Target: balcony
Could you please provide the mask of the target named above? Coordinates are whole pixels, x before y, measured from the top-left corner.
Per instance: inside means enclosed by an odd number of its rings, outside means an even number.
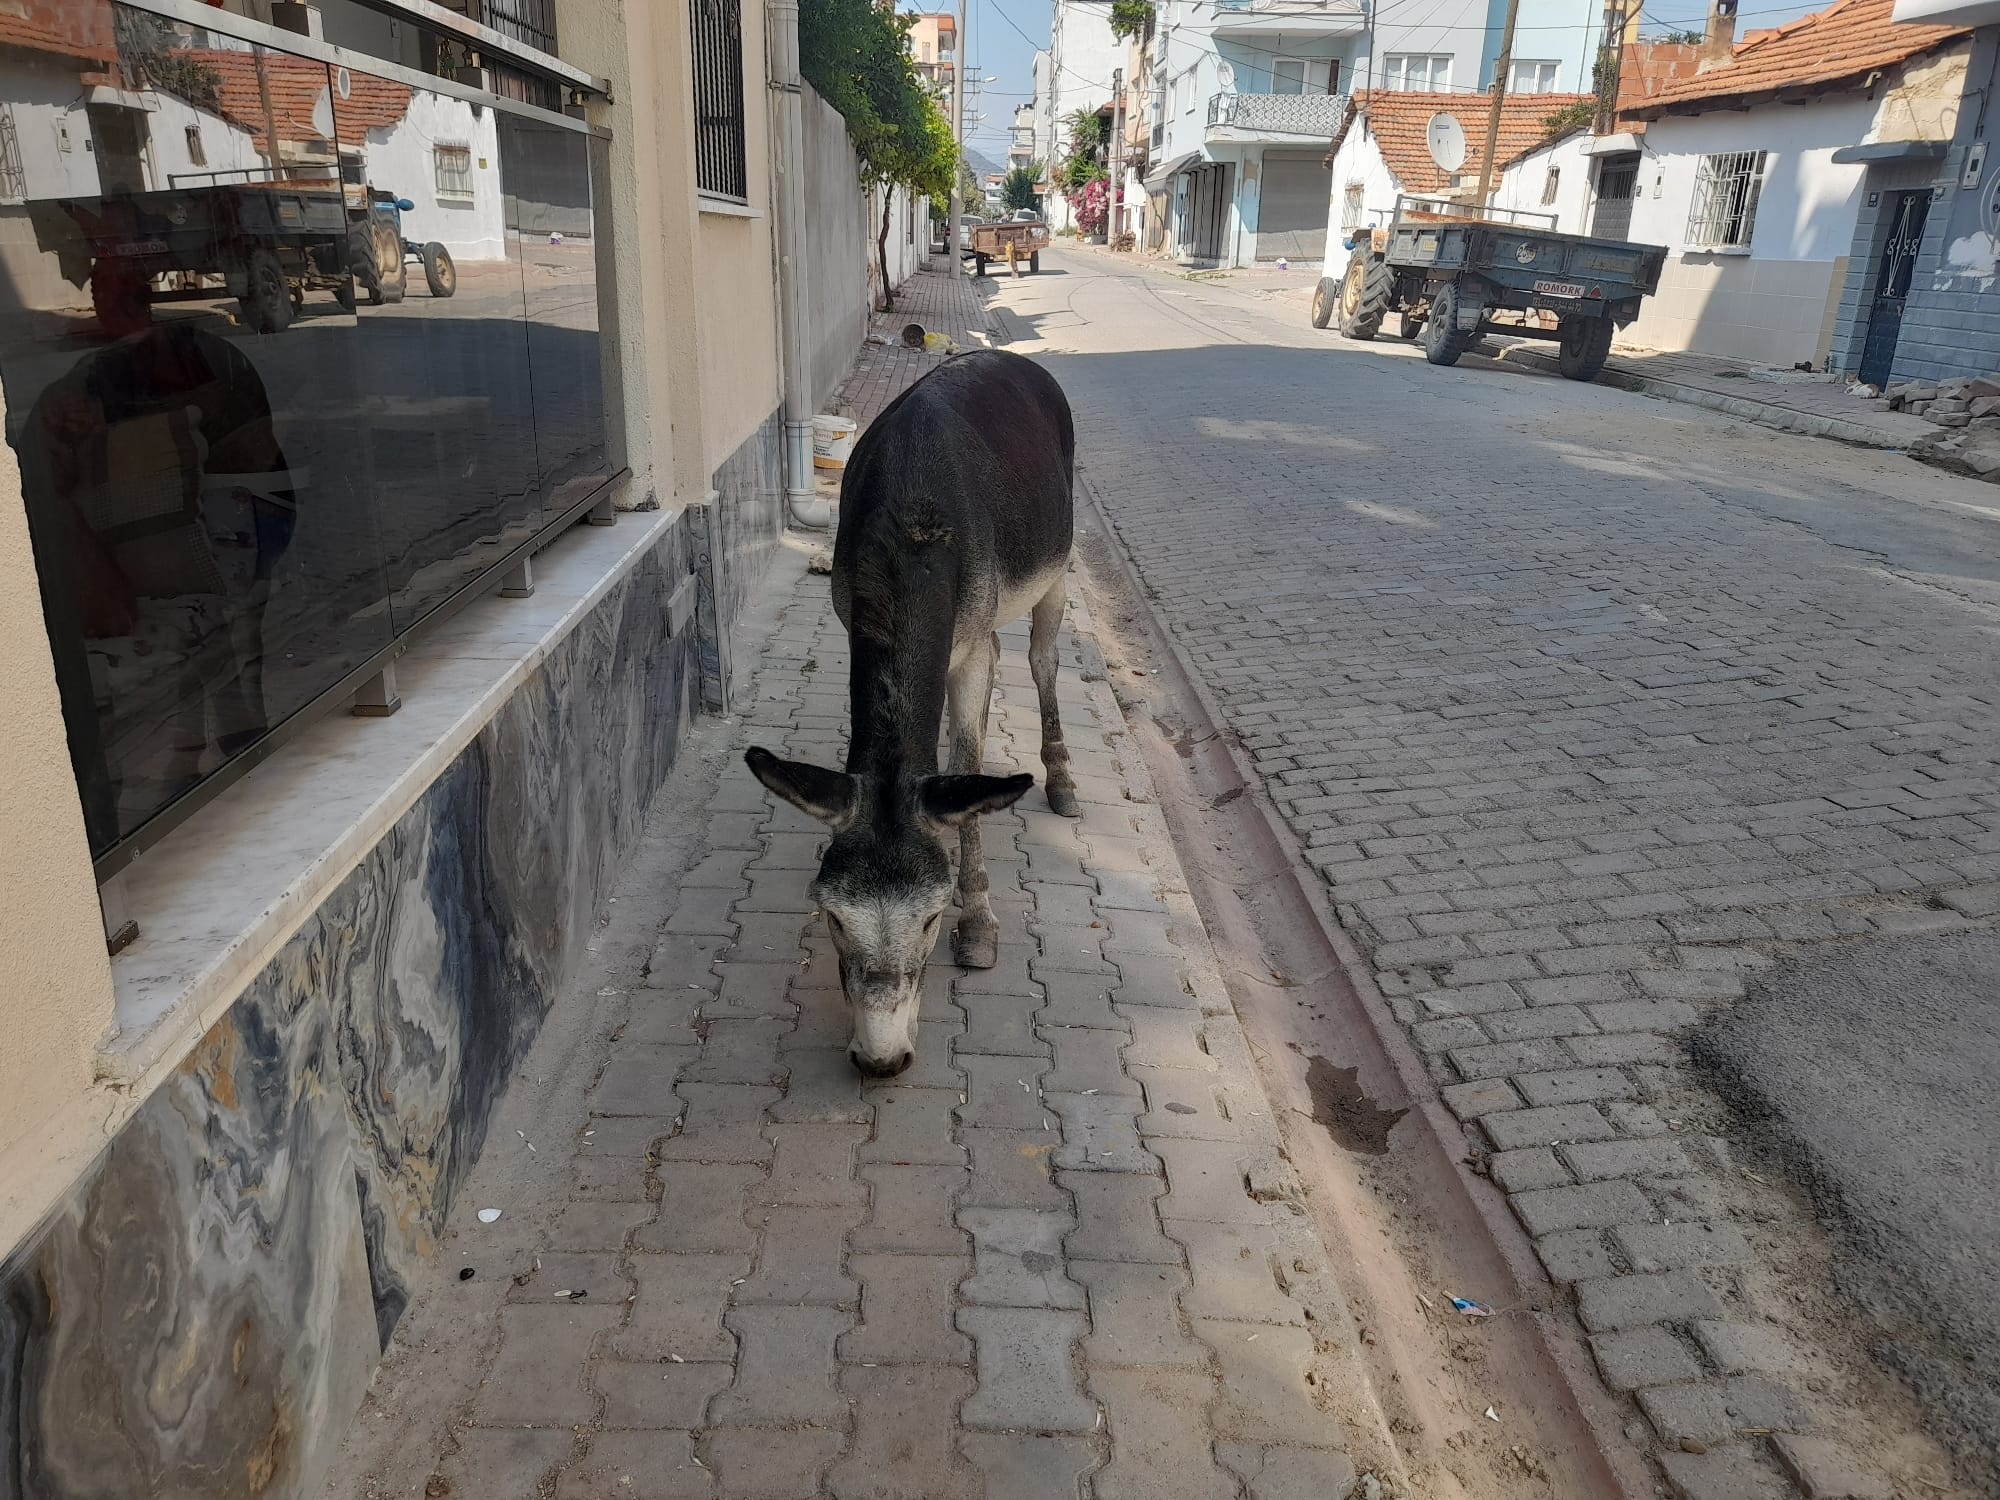
[[[1237,32],[1282,32],[1289,36],[1312,37],[1360,34],[1366,26],[1365,0],[1213,0],[1211,27],[1218,34]]]
[[[1209,103],[1206,137],[1207,143],[1249,142],[1309,144],[1332,141],[1349,106],[1349,96],[1338,94],[1249,94],[1229,93],[1212,96]]]

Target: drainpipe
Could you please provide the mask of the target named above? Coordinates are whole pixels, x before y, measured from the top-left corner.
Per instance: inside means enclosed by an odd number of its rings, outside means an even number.
[[[779,318],[782,350],[785,488],[788,510],[794,523],[805,529],[827,530],[832,522],[832,505],[817,495],[813,477],[813,410],[809,344],[802,278],[806,261],[803,147],[803,96],[799,71],[798,0],[765,0],[767,55],[772,111],[772,155],[774,214],[778,246]]]

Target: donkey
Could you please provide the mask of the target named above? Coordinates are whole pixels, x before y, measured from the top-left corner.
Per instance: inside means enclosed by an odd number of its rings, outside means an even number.
[[[1079,812],[1056,700],[1057,646],[1073,527],[1074,432],[1069,405],[1054,378],[1025,357],[983,350],[952,359],[892,401],[860,439],[844,474],[831,580],[832,603],[851,641],[850,738],[844,773],[748,749],[747,764],[766,788],[834,830],[810,893],[828,920],[854,1025],[849,1057],[865,1076],[894,1077],[913,1061],[922,978],[953,889],[943,832],[956,828],[960,844],[954,960],[966,968],[992,968],[999,940],[977,819],[1010,806],[1034,784],[1032,775],[988,776],[979,772],[999,651],[997,627],[1032,611],[1030,663],[1039,698],[1049,806],[1063,816]],[[949,774],[938,774],[938,738],[948,697],[951,744]]]

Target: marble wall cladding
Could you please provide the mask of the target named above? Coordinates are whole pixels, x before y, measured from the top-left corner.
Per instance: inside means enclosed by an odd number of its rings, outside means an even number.
[[[731,648],[736,626],[774,556],[785,525],[782,411],[773,413],[711,476],[716,499],[696,513],[694,530],[700,588],[697,609],[702,639],[702,689],[704,705],[715,712],[728,711],[729,695],[739,676]]]
[[[668,638],[667,599],[694,562],[689,530],[679,525],[639,562],[313,915],[174,1075],[145,1102],[54,1214],[0,1265],[0,1500],[288,1500],[317,1494],[326,1467],[481,1145],[496,1102],[579,955],[617,868],[634,845],[693,714],[699,677],[694,631]]]

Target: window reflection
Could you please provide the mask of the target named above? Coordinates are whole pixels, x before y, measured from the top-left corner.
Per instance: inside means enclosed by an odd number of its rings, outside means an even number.
[[[0,50],[0,363],[67,722],[93,848],[100,853],[228,763],[487,570],[605,476],[588,139],[397,81],[264,48],[102,0],[10,0]]]

